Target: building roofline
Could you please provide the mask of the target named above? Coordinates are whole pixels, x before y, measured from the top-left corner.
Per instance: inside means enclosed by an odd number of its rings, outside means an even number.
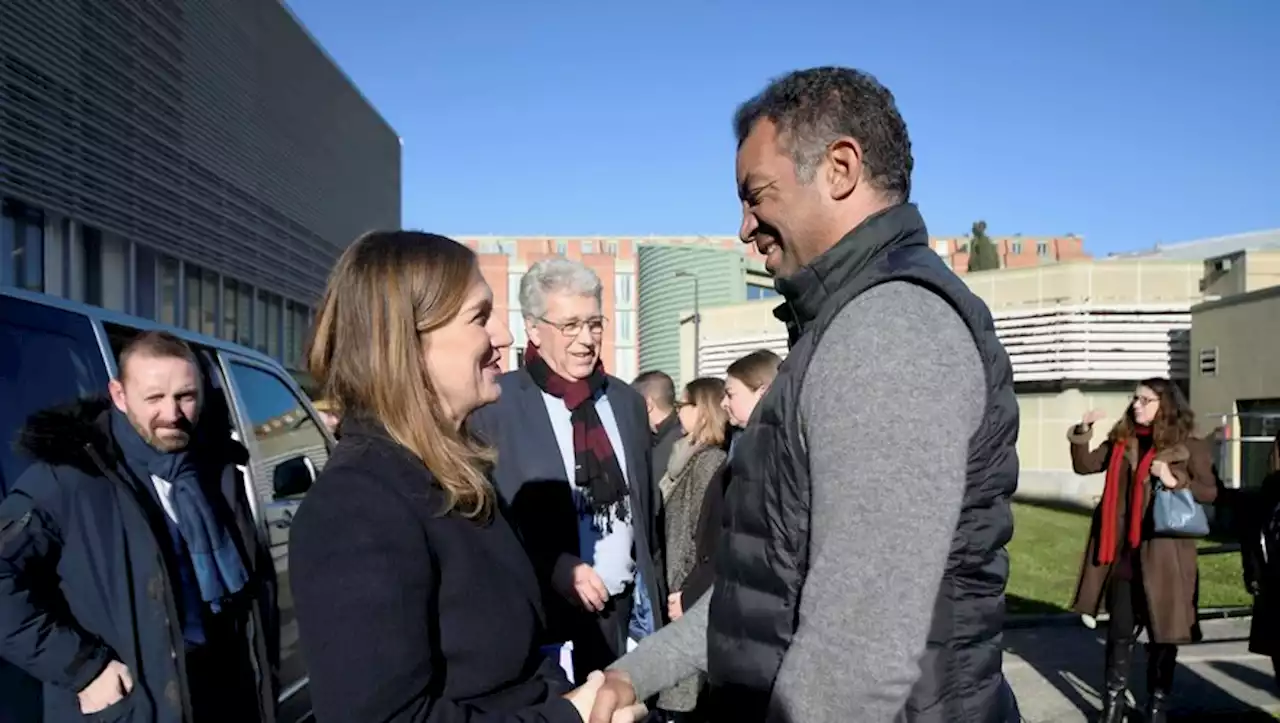
[[[1234,294],[1218,299],[1202,302],[1191,307],[1191,312],[1194,313],[1231,307],[1280,297],[1280,286],[1271,286],[1242,293]]]
[[[399,144],[403,148],[403,138],[389,121],[359,86],[316,37],[292,8],[287,0],[277,0],[277,2],[304,35],[355,92],[358,97],[363,101],[379,120],[397,139]]]

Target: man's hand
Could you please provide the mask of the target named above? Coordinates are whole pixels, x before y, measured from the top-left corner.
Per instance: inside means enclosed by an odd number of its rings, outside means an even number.
[[[619,670],[609,670],[604,673],[605,681],[596,693],[594,705],[591,710],[588,723],[630,723],[643,716],[645,709],[643,705],[636,702],[636,694],[628,674]]]
[[[591,566],[584,562],[575,566],[573,573],[573,590],[576,596],[576,602],[585,609],[592,612],[599,612],[603,609],[609,598],[609,593],[602,580]]]
[[[599,690],[605,679],[604,675],[598,671],[593,671],[588,675],[584,684],[562,696],[574,706],[582,720],[586,721],[591,712],[597,699]]]
[[[98,677],[78,693],[79,705],[82,715],[97,713],[120,701],[132,690],[134,683],[127,666],[118,661],[111,661]]]
[[[678,619],[683,615],[682,598],[682,591],[678,591],[668,595],[667,605],[668,619],[674,621]]]

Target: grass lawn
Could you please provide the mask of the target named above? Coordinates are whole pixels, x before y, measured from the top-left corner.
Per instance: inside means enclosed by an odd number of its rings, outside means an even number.
[[[1024,504],[1014,504],[1015,532],[1008,548],[1011,561],[1011,570],[1007,593],[1008,612],[1012,614],[1058,612],[1066,611],[1074,592],[1090,520],[1085,514]],[[1240,558],[1237,552],[1198,557],[1200,577],[1200,608],[1249,605],[1252,600],[1243,587]],[[1202,545],[1216,544],[1216,541],[1204,540]]]

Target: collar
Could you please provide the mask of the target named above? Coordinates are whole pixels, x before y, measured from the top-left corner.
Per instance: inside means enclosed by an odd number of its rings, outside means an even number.
[[[839,240],[836,244],[790,277],[777,280],[776,287],[786,301],[774,310],[774,316],[787,325],[793,340],[802,332],[805,326],[816,318],[831,293],[861,273],[891,250],[904,246],[928,243],[924,220],[915,204],[905,203],[887,208],[869,217]]]
[[[661,422],[653,434],[653,443],[655,446],[663,440],[674,431],[678,431],[681,427],[677,413],[673,412]]]

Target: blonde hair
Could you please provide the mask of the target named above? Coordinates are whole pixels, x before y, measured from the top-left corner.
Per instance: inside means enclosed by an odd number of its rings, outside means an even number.
[[[694,430],[687,430],[690,438],[700,444],[708,446],[721,446],[725,441],[728,422],[728,415],[721,406],[725,395],[725,388],[723,380],[711,377],[703,377],[690,381],[685,387],[685,395],[690,404],[694,405],[698,414],[698,421]]]
[[[455,511],[470,519],[488,519],[495,506],[495,493],[487,477],[496,453],[450,421],[425,367],[422,336],[443,327],[456,317],[479,270],[476,254],[465,246],[444,236],[410,231],[378,231],[361,236],[341,255],[329,278],[306,355],[307,369],[319,385],[321,398],[334,402],[345,417],[364,417],[375,421],[425,465],[446,495],[444,513]]]

